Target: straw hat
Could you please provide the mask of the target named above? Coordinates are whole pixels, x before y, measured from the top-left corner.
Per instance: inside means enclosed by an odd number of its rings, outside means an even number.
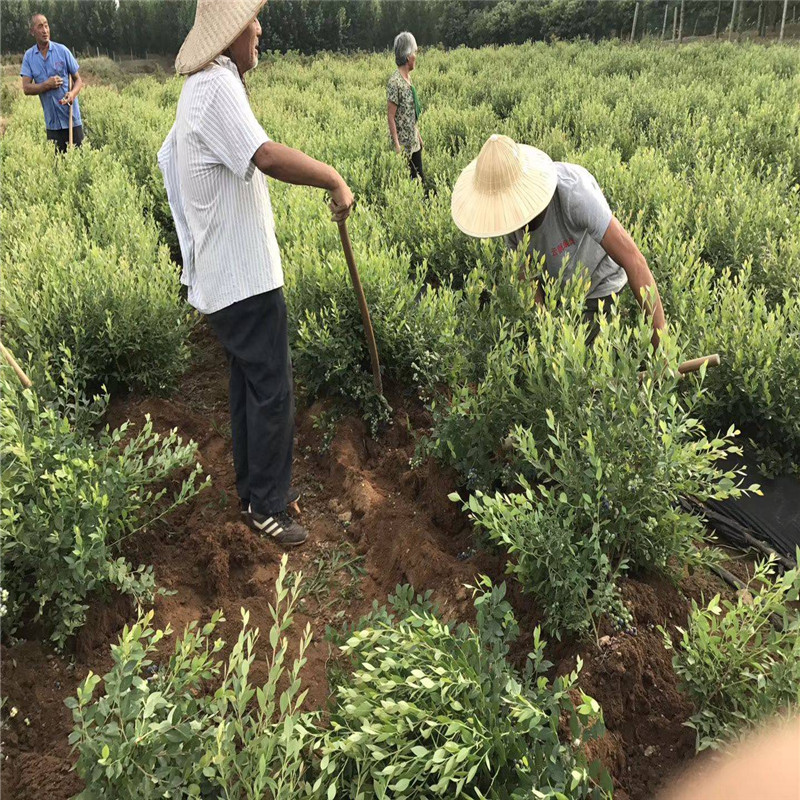
[[[492,134],[483,146],[478,157],[463,170],[454,187],[451,204],[451,213],[456,226],[466,234],[480,238],[503,236],[521,228],[545,209],[553,196],[557,182],[555,165],[547,154],[533,147],[516,143],[507,136]]]
[[[258,14],[267,0],[198,0],[194,24],[183,44],[176,59],[175,65],[177,73],[187,75],[199,71],[227,49],[238,37]]]

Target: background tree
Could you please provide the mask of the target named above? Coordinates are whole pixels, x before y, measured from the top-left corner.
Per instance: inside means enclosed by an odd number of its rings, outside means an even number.
[[[441,44],[446,47],[500,45],[539,39],[629,38],[636,0],[396,0],[270,0],[260,15],[263,31],[262,45],[265,50],[296,51],[309,55],[322,50],[387,50],[399,30],[412,30],[420,46]],[[80,54],[119,53],[142,57],[148,54],[175,55],[193,22],[196,0],[0,0],[2,31],[0,44],[4,53],[20,53],[32,45],[27,24],[32,11],[39,10],[49,17],[54,37]],[[721,32],[732,16],[733,1],[685,0],[684,37],[712,34],[719,15]],[[756,28],[760,17],[762,32],[775,32],[781,16],[782,0],[739,0],[733,17],[738,30]],[[681,0],[641,0],[635,38],[651,35],[660,39],[665,9],[671,26],[673,8]],[[789,25],[796,10],[795,1],[789,15]]]
[[[0,44],[3,52],[20,52],[28,47],[29,27],[29,19],[31,12],[28,0],[4,0],[0,9]]]

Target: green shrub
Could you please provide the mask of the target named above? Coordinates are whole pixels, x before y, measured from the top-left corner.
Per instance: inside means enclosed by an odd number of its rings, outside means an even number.
[[[671,337],[664,337],[655,356],[650,345],[650,320],[641,313],[627,325],[617,312],[602,322],[595,344],[586,346],[587,323],[582,320],[581,290],[568,286],[561,298],[556,284],[547,286],[547,306],[537,313],[528,338],[516,324],[489,355],[486,377],[474,390],[464,386],[434,430],[434,447],[443,458],[449,453],[475,455],[473,462],[453,462],[476,471],[484,486],[498,475],[520,483],[522,492],[511,494],[477,492],[465,506],[481,529],[510,552],[509,568],[541,602],[551,632],[586,633],[602,613],[624,616],[616,585],[617,577],[631,569],[665,569],[673,557],[682,565],[692,558],[694,544],[703,535],[700,521],[678,509],[681,495],[702,498],[738,496],[737,474],[718,468],[717,461],[739,450],[732,445],[736,430],[709,439],[693,410],[705,392],[698,378],[679,397],[678,352]],[[638,372],[644,364],[650,374],[640,381]]]
[[[680,322],[686,356],[720,351],[724,366],[710,373],[705,398],[695,407],[710,431],[734,425],[787,460],[798,460],[799,405],[795,382],[800,320],[796,300],[800,278],[800,108],[795,101],[800,59],[796,48],[699,43],[675,50],[648,43],[628,49],[610,41],[596,45],[539,42],[513,47],[424,51],[414,77],[425,109],[420,121],[428,196],[409,178],[406,166],[389,147],[385,113],[385,82],[394,67],[384,53],[346,57],[327,54],[311,59],[272,55],[247,77],[252,107],[270,136],[335,165],[354,189],[359,205],[350,223],[365,286],[373,269],[380,285],[405,273],[419,289],[418,268],[427,284],[466,289],[474,269],[492,275],[503,243],[475,241],[457,231],[449,216],[452,184],[489,134],[498,132],[545,149],[554,159],[578,162],[594,172],[613,208],[647,256],[664,297],[668,320]],[[358,319],[346,290],[343,263],[335,304],[292,302],[293,272],[313,272],[338,249],[335,227],[324,217],[322,196],[271,182],[277,233],[285,258],[294,347],[309,353],[298,372],[310,387],[330,370],[332,379],[319,381],[318,392],[353,395],[371,418],[381,415],[371,400],[366,350],[352,350],[336,329],[356,332]],[[81,95],[91,139],[131,175],[149,198],[147,208],[174,249],[174,232],[154,154],[172,124],[182,79],[134,81],[122,91],[92,87]],[[455,352],[467,354],[469,380],[457,364],[458,378],[477,382],[497,330],[487,326],[502,317],[482,314],[468,297],[456,326],[460,349],[426,336],[418,354],[432,353],[438,380],[451,384],[451,374],[438,368]],[[408,386],[408,360],[395,366],[391,327],[379,343],[387,376],[397,375]],[[26,118],[30,139],[42,138],[39,108],[28,97],[13,112]],[[314,340],[317,334],[333,348],[329,363]],[[483,306],[497,304],[489,279]],[[394,289],[404,303],[411,290],[403,283]],[[412,330],[419,327],[412,312],[406,313]],[[476,334],[475,318],[488,323]],[[684,250],[695,269],[680,259]],[[380,298],[371,288],[367,301]]]
[[[435,285],[453,285],[459,288],[478,260],[481,251],[485,244],[479,240],[464,235],[453,223],[450,211],[450,188],[442,185],[439,192],[426,197],[419,185],[401,181],[387,189],[386,203],[392,210],[382,221],[388,240],[408,252],[411,264],[416,267],[425,266],[428,280]],[[500,251],[500,242],[494,240],[491,244],[495,253]]]
[[[243,628],[225,663],[215,657],[226,644],[211,638],[222,614],[217,611],[205,627],[191,622],[167,659],[162,640],[173,631],[152,628],[152,610],[126,629],[112,650],[113,666],[103,678],[103,695],[94,699],[101,678],[90,672],[69,701],[75,724],[69,740],[78,751],[77,772],[87,784],[80,800],[112,796],[122,799],[163,797],[292,798],[374,797],[388,791],[393,798],[457,795],[491,798],[556,798],[611,797],[611,779],[598,763],[585,761],[584,745],[604,732],[599,704],[585,694],[574,704],[579,669],[550,683],[542,674],[552,666],[544,660],[538,629],[534,632],[534,649],[521,676],[507,663],[508,648],[519,632],[504,590],[483,579],[476,595],[477,628],[444,624],[426,602],[415,602],[411,587],[399,587],[393,612],[378,608],[353,628],[342,648],[349,669],[335,689],[330,724],[322,727],[318,715],[299,711],[305,696],[299,680],[311,634],[308,624],[300,639],[296,656],[289,667],[287,634],[300,593],[302,574],[287,586],[287,556],[283,557],[276,584],[267,656],[268,680],[261,688],[251,685],[248,672],[256,656],[258,630],[248,629],[248,613],[242,609]]]
[[[102,678],[90,672],[66,704],[72,709],[75,726],[69,740],[78,751],[77,772],[87,784],[80,800],[111,797],[127,800],[155,798],[219,797],[254,800],[266,797],[288,800],[305,795],[305,758],[314,730],[312,717],[299,711],[306,693],[300,691],[300,675],[310,637],[310,628],[306,626],[291,666],[287,663],[287,636],[298,595],[298,582],[291,589],[285,586],[287,559],[284,555],[276,583],[267,659],[270,673],[262,687],[253,686],[248,675],[256,656],[259,631],[248,628],[249,614],[242,608],[242,630],[225,663],[215,658],[226,642],[211,638],[217,625],[224,619],[219,611],[201,629],[195,621],[188,625],[168,660],[159,661],[161,639],[172,634],[171,627],[154,631],[152,610],[124,630],[117,645],[112,647],[113,667],[102,679],[104,693],[95,701],[94,692]],[[217,690],[205,695],[206,684],[212,680],[219,683]]]
[[[753,287],[744,270],[725,290],[716,303],[714,312],[701,328],[700,349],[707,353],[715,343],[723,358],[720,369],[709,372],[708,392],[701,402],[700,411],[709,424],[729,424],[733,420],[761,447],[776,447],[800,464],[800,320],[800,300],[797,295],[786,294],[781,303],[769,306],[763,289]]]
[[[331,797],[372,798],[470,797],[481,798],[570,798],[611,796],[611,780],[598,764],[587,765],[582,750],[585,743],[603,732],[599,705],[585,694],[576,708],[569,694],[576,688],[580,663],[575,672],[549,682],[543,673],[552,666],[543,659],[544,644],[535,630],[533,650],[521,676],[507,662],[508,647],[519,631],[510,606],[505,599],[505,585],[493,588],[486,578],[476,594],[477,629],[445,623],[430,608],[409,602],[414,592],[400,592],[393,611],[379,610],[356,625],[341,648],[349,670],[335,689],[329,729],[320,742],[320,775],[314,787]],[[571,741],[563,741],[561,726],[568,718]]]
[[[112,84],[121,88],[129,79],[122,68],[117,62],[106,56],[82,58],[80,64],[84,75],[89,74],[95,79],[105,84]]]
[[[527,370],[546,371],[545,355],[537,352],[536,343],[538,319],[541,312],[535,302],[535,284],[518,278],[522,259],[518,252],[506,254],[498,265],[494,266],[490,247],[485,247],[477,266],[468,275],[463,289],[460,316],[464,329],[465,358],[451,369],[443,391],[437,394],[430,404],[434,423],[429,435],[420,440],[417,457],[434,456],[455,468],[461,475],[469,489],[486,488],[499,481],[512,481],[519,469],[503,451],[503,443],[515,421],[532,420],[542,415],[541,399],[525,393],[543,378],[522,374]],[[556,308],[560,290],[554,287],[552,310]],[[577,286],[567,291],[580,292]]]
[[[86,146],[63,157],[55,157],[49,144],[38,144],[29,124],[30,109],[23,109],[13,121],[2,141],[3,194],[2,247],[4,337],[21,362],[57,366],[62,342],[72,351],[78,376],[93,392],[104,384],[110,388],[133,387],[159,391],[172,388],[188,360],[189,309],[180,296],[178,267],[170,260],[168,249],[159,242],[159,229],[146,212],[149,200],[141,189],[131,187],[130,177],[110,154],[97,152]]]
[[[14,633],[27,610],[35,609],[35,619],[43,619],[57,647],[84,624],[88,595],[113,588],[140,601],[151,600],[155,589],[152,567],[133,567],[119,550],[122,541],[192,498],[203,487],[198,484],[199,465],[183,480],[166,505],[158,502],[168,494],[163,482],[177,470],[192,466],[197,446],[192,443],[184,446],[174,430],[165,436],[155,433],[148,417],[140,432],[130,432],[128,422],[112,432],[107,427],[94,436],[88,428],[103,415],[109,396],[82,399],[68,360],[64,362],[61,386],[52,389],[53,401],[42,400],[34,389],[20,390],[16,376],[4,365],[0,371],[3,399],[0,415],[2,474],[2,530],[3,586],[9,593],[5,632]]]
[[[23,95],[18,83],[17,84],[16,79],[13,83],[3,80],[0,84],[0,114],[5,117],[9,115],[14,109],[15,104]]]
[[[717,352],[722,356],[720,366],[708,372],[704,385],[706,390],[698,402],[697,411],[709,428],[737,426],[760,447],[772,447],[796,461],[800,459],[800,301],[795,293],[787,291],[777,300],[770,300],[768,291],[754,279],[754,266],[748,261],[735,274],[725,269],[718,280],[712,267],[702,260],[699,242],[674,240],[671,235],[672,223],[669,215],[664,215],[650,231],[637,236],[655,271],[668,277],[659,281],[668,318],[681,324],[687,354],[696,355]]]
[[[748,732],[754,725],[779,712],[792,713],[800,708],[800,617],[794,604],[800,599],[800,571],[793,569],[778,577],[774,575],[775,561],[770,559],[757,565],[746,590],[738,592],[736,601],[722,600],[716,594],[704,608],[694,601],[686,629],[676,626],[679,636],[675,644],[668,632],[662,628],[666,648],[674,651],[673,664],[683,690],[688,693],[697,709],[687,724],[695,730],[697,750],[721,748]]]
[[[375,395],[366,340],[358,305],[341,249],[337,229],[327,218],[317,197],[293,192],[288,200],[299,217],[312,229],[318,226],[318,253],[299,239],[286,248],[287,280],[286,295],[290,318],[293,364],[297,378],[310,398],[325,394],[355,402],[374,426],[389,415],[385,401]],[[371,216],[364,214],[351,226],[356,262],[360,272],[385,377],[411,389],[433,389],[463,358],[463,337],[459,331],[458,298],[449,288],[425,289],[424,267],[410,277],[404,253],[393,250],[380,252]]]
[[[183,83],[182,79],[175,79],[164,85],[151,78],[131,80],[124,75],[118,84],[120,92],[104,87],[92,87],[91,92],[82,94],[81,100],[86,112],[86,136],[94,148],[101,148],[121,166],[124,173],[142,191],[145,209],[159,226],[163,241],[167,243],[174,258],[178,258],[180,250],[163,179],[156,156],[174,120],[174,111]]]

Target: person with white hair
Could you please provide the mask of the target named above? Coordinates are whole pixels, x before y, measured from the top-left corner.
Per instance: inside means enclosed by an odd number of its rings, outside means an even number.
[[[416,89],[413,85],[410,73],[415,68],[417,56],[417,44],[414,36],[405,30],[396,36],[394,42],[394,52],[397,69],[390,77],[387,84],[387,114],[389,131],[391,142],[398,154],[404,154],[409,161],[412,178],[423,180],[422,155],[423,144],[418,125],[421,108]]]

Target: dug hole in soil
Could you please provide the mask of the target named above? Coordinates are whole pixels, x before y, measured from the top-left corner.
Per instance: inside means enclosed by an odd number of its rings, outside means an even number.
[[[334,652],[324,637],[325,627],[358,619],[376,600],[382,605],[398,583],[411,583],[419,593],[429,589],[445,618],[470,620],[474,614],[468,585],[480,574],[503,580],[504,557],[477,549],[468,520],[447,496],[456,486],[455,476],[431,461],[413,470],[409,464],[415,445],[409,430],[423,428],[430,422],[421,404],[398,395],[391,398],[395,420],[379,440],[372,439],[360,418],[340,419],[330,448],[324,453],[312,419],[326,407],[321,403],[298,412],[294,483],[301,491],[301,521],[310,531],[309,542],[289,554],[289,570],[303,570],[307,592],[295,617],[295,632],[310,622],[314,635],[303,676],[308,708],[324,708],[328,693],[326,666]],[[250,623],[265,635],[272,623],[268,608],[283,549],[257,536],[241,521],[232,463],[227,398],[227,370],[224,353],[204,325],[195,336],[195,362],[172,399],[130,398],[114,401],[107,417],[112,427],[129,418],[135,426],[149,413],[158,432],[177,428],[182,437],[198,443],[198,459],[213,483],[199,496],[129,544],[127,554],[133,563],[154,564],[157,585],[175,593],[156,598],[154,625],[180,633],[191,619],[207,620],[217,608],[226,616],[216,633],[231,645],[241,629],[240,608],[249,609]],[[710,576],[695,574],[677,587],[659,577],[625,581],[624,594],[635,620],[636,633],[605,636],[599,649],[592,643],[552,643],[548,653],[557,673],[569,672],[582,657],[581,688],[601,703],[608,731],[603,740],[592,744],[592,754],[602,759],[614,777],[617,798],[648,799],[693,755],[693,733],[683,724],[692,712],[691,704],[678,690],[670,656],[656,627],[685,623],[689,598],[726,590]],[[110,648],[135,613],[127,598],[97,598],[91,601],[87,622],[66,654],[57,656],[30,631],[31,638],[3,649],[2,695],[7,698],[3,733],[2,794],[3,798],[65,800],[81,790],[67,738],[72,729],[72,714],[63,704],[90,670],[101,675],[111,667]],[[514,653],[524,660],[539,616],[535,603],[509,581],[509,594],[522,631]],[[267,677],[264,658],[253,663],[251,681],[260,685]],[[13,720],[7,717],[11,706],[19,710]]]

